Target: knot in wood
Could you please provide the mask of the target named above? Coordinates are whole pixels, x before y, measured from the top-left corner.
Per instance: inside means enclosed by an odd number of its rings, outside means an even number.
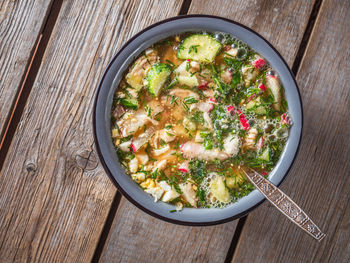
[[[98,160],[95,152],[94,151],[84,150],[80,152],[75,156],[75,160],[78,166],[79,167],[84,170],[92,170],[96,168],[98,164]]]
[[[25,165],[25,168],[27,172],[35,172],[37,168],[35,164],[33,163],[29,163]]]

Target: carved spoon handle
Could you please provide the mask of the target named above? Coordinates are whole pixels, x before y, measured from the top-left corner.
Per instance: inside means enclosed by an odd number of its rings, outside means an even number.
[[[258,173],[255,171],[253,169],[251,173],[244,172],[247,177],[256,188],[279,210],[293,222],[317,240],[320,241],[326,236],[305,213],[305,212],[277,187]]]

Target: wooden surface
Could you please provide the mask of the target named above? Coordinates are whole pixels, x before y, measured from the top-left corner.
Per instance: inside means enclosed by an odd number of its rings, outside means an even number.
[[[340,0],[336,1],[324,0],[297,77],[304,106],[304,130],[302,143],[298,157],[282,189],[294,199],[324,231],[327,235],[321,243],[317,243],[309,236],[292,224],[270,205],[264,204],[261,208],[254,211],[248,218],[235,256],[232,262],[281,262],[287,260],[294,262],[350,262],[350,205],[350,146],[350,124],[349,120],[350,108],[349,70],[350,48],[350,2]],[[259,244],[250,253],[246,253],[252,243]]]
[[[217,227],[194,227],[176,226],[148,216],[128,202],[123,202],[116,215],[101,257],[101,262],[109,262],[111,258],[118,258],[117,262],[136,262],[140,260],[147,262],[172,262],[176,259],[180,262],[223,262],[227,254],[237,221],[230,222]],[[193,1],[188,13],[203,13],[231,18],[255,29],[279,47],[290,64],[293,62],[303,35],[312,7],[312,2],[300,4],[305,1],[282,2],[274,8],[262,1],[259,6],[254,6],[254,1],[236,1],[235,5],[218,5],[211,1]],[[250,10],[255,7],[256,18],[251,14],[247,20],[247,13],[239,10]],[[289,18],[285,19],[276,10],[289,10]],[[132,253],[141,249],[148,251],[145,253]],[[139,227],[139,231],[133,232],[127,230]],[[276,31],[280,31],[277,38],[272,37]],[[259,20],[259,23],[253,22]]]
[[[93,95],[99,79],[112,56],[116,53],[121,44],[142,28],[157,21],[177,14],[180,7],[178,1],[170,5],[162,1],[158,3],[159,10],[150,14],[148,8],[152,1],[129,2],[113,1],[64,1],[50,41],[48,45],[38,74],[3,167],[0,179],[0,262],[22,262],[26,261],[49,262],[87,262],[91,260],[116,190],[98,163],[93,148],[91,117]]]
[[[28,0],[24,1],[2,0],[0,3],[0,87],[0,140],[5,128],[5,123],[14,101],[22,80],[26,72],[30,60],[51,5],[52,0]]]
[[[350,112],[349,80],[350,39],[349,2],[323,0],[319,11],[319,1],[242,1],[164,1],[160,0],[120,1],[116,0],[90,1],[86,0],[68,1],[63,0],[34,83],[21,118],[13,121],[19,123],[3,162],[0,179],[0,262],[88,262],[92,260],[103,262],[225,262],[340,262],[350,262],[349,230],[350,206],[348,208],[350,184],[349,145],[350,137],[348,116]],[[108,62],[126,40],[148,25],[165,18],[189,12],[218,15],[230,18],[254,29],[270,41],[282,54],[289,65],[298,68],[298,61],[303,58],[297,77],[304,105],[304,135],[299,155],[293,168],[282,189],[299,203],[328,235],[322,243],[317,243],[293,225],[271,206],[266,203],[254,211],[237,227],[237,221],[210,227],[185,227],[163,222],[144,213],[124,199],[116,199],[116,190],[105,174],[98,161],[94,148],[91,127],[92,101],[97,84]],[[50,1],[18,1],[1,2],[0,25],[0,131],[20,85],[35,43],[51,7]],[[23,66],[14,67],[18,58],[23,58]],[[313,26],[313,15],[317,20]]]

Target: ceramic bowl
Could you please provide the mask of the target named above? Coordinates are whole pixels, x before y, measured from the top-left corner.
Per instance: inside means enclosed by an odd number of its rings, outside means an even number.
[[[132,203],[147,213],[163,220],[174,223],[188,225],[212,225],[227,222],[238,218],[248,213],[264,201],[264,197],[256,190],[232,204],[224,208],[185,208],[180,212],[172,213],[168,211],[175,209],[172,205],[161,202],[154,202],[153,197],[143,191],[124,171],[120,164],[111,138],[110,125],[113,96],[124,73],[136,57],[144,50],[158,41],[173,35],[191,31],[224,32],[232,35],[243,41],[259,53],[268,61],[278,74],[285,90],[286,99],[289,106],[289,110],[293,123],[287,143],[278,163],[269,176],[269,180],[276,185],[280,184],[286,176],[296,156],[301,138],[303,118],[301,99],[296,81],[286,62],[274,47],[260,35],[252,30],[238,23],[224,18],[204,15],[187,15],[167,19],[152,25],[132,37],[119,51],[112,59],[105,71],[97,89],[93,117],[93,127],[96,146],[100,160],[106,172],[121,193]]]

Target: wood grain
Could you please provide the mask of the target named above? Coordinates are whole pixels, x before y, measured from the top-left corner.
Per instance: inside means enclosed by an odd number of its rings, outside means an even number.
[[[321,243],[316,242],[281,215],[276,209],[267,204],[253,212],[247,219],[233,262],[350,262],[350,195],[350,161],[350,124],[349,120],[350,108],[350,91],[349,87],[350,77],[349,61],[350,57],[350,1],[336,1],[324,0],[322,5],[297,77],[304,105],[304,134],[299,154],[294,166],[282,189],[294,199],[324,231],[327,235]]]
[[[243,24],[253,29],[269,41],[278,50],[288,63],[290,67],[292,66],[305,30],[315,0],[299,1],[280,0],[278,1],[263,0],[235,1],[217,1],[193,0],[189,10],[193,14],[201,14],[201,13],[220,16],[228,18]]]
[[[64,1],[49,42],[39,71],[1,172],[0,181],[0,262],[87,262],[91,260],[112,201],[117,191],[105,174],[98,162],[93,147],[91,116],[94,92],[101,76],[110,59],[125,40],[144,27],[159,20],[177,14],[180,7],[181,1],[170,2],[145,0],[141,1],[88,1]]]
[[[112,258],[114,262],[223,262],[225,258],[233,236],[237,221],[214,227],[188,227],[172,225],[150,217],[124,200],[118,210],[105,245],[100,262],[110,262]],[[200,1],[194,0],[190,7],[190,13],[198,13],[218,15],[227,17],[252,27],[278,47],[290,65],[292,64],[303,35],[312,7],[313,1],[306,2],[302,1],[281,1],[273,6],[267,1],[259,1],[259,5],[252,1],[235,1],[234,5],[228,1],[222,1],[220,5],[211,1]],[[283,14],[279,14],[278,10],[283,10]],[[246,10],[254,10],[249,12]]]
[[[30,60],[51,5],[52,0],[31,0],[21,1],[5,0],[0,2],[0,90],[0,136],[3,134],[6,120],[19,88],[26,72]]]

